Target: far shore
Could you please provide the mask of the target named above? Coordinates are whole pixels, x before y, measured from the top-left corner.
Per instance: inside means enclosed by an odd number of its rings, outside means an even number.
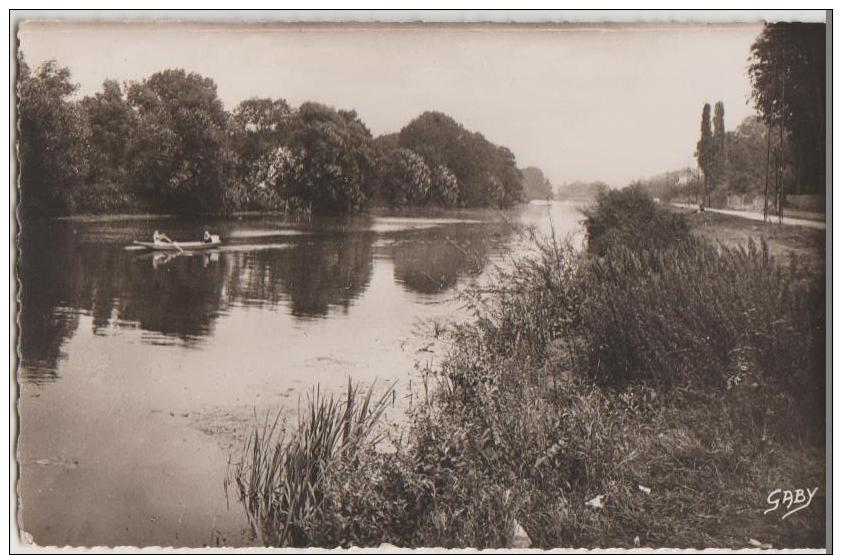
[[[145,213],[89,214],[77,214],[65,216],[58,216],[43,218],[48,220],[76,222],[104,222],[154,220],[179,219],[199,219],[203,218],[226,219],[245,217],[271,217],[288,216],[294,218],[307,218],[311,214],[279,211],[256,211],[237,211],[228,215],[210,214]],[[383,206],[373,206],[360,212],[342,213],[338,215],[377,215],[385,213],[410,214],[421,211],[428,212],[475,212],[485,210],[496,210],[492,207],[484,208],[446,208],[431,206],[402,207],[394,208]],[[572,198],[568,199],[552,199],[548,202],[585,202],[594,200],[583,198]],[[547,201],[539,199],[532,199],[509,207],[524,206],[533,203],[543,203]]]
[[[242,211],[235,212],[228,216],[212,215],[195,215],[173,214],[143,213],[98,214],[79,214],[68,216],[61,216],[48,218],[59,221],[84,222],[101,222],[133,220],[153,220],[187,218],[200,218],[204,217],[221,218],[235,218],[245,216],[282,216],[286,214],[281,211]]]

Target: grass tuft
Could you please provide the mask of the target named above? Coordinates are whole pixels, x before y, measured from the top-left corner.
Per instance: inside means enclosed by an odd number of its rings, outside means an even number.
[[[361,454],[376,447],[382,437],[375,427],[390,402],[392,386],[380,398],[373,398],[374,385],[364,393],[349,379],[346,394],[342,397],[326,396],[317,387],[299,410],[297,426],[290,432],[280,423],[280,413],[270,422],[268,415],[263,425],[255,430],[245,444],[240,461],[232,466],[225,486],[233,485],[254,532],[264,546],[306,546],[312,542],[309,531],[311,522],[319,518],[325,496],[325,485],[331,473],[337,466],[355,462]]]

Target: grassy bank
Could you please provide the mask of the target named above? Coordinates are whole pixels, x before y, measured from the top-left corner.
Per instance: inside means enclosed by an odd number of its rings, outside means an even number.
[[[766,243],[716,244],[696,235],[686,216],[665,212],[635,189],[604,194],[586,215],[588,247],[584,253],[550,240],[535,240],[535,249],[487,285],[465,294],[474,318],[450,330],[449,351],[441,367],[427,371],[422,388],[415,392],[407,426],[397,438],[378,436],[376,421],[388,396],[378,403],[352,388],[341,400],[313,399],[310,410],[281,437],[258,429],[240,460],[232,466],[232,482],[258,536],[267,544],[303,546],[365,545],[506,547],[527,537],[533,547],[751,547],[750,539],[780,547],[822,546],[824,542],[825,514],[824,395],[824,280],[776,261]],[[781,511],[764,515],[773,489],[820,488],[809,507],[783,521]]]
[[[826,230],[789,225],[769,224],[736,216],[710,212],[697,212],[685,214],[693,234],[715,243],[720,242],[732,247],[746,244],[751,239],[757,241],[761,239],[766,242],[771,253],[779,263],[817,275],[825,271]]]

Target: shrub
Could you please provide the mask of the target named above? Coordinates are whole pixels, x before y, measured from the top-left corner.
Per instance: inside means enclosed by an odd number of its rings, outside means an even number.
[[[822,287],[799,280],[775,263],[764,244],[728,249],[687,238],[657,250],[639,250],[615,244],[601,257],[583,255],[551,242],[540,243],[537,256],[519,262],[490,287],[476,291],[469,299],[477,314],[473,321],[456,328],[427,417],[413,419],[413,441],[422,441],[428,428],[447,430],[437,438],[464,437],[457,480],[480,474],[487,485],[513,491],[512,514],[526,529],[535,547],[584,546],[632,546],[636,534],[645,546],[744,547],[746,534],[762,535],[776,545],[821,545],[823,530],[820,525],[792,529],[771,526],[759,516],[735,516],[723,508],[722,497],[732,495],[731,506],[762,506],[757,492],[782,475],[823,484],[822,423],[824,366],[822,356],[804,356],[824,347]],[[593,509],[584,502],[603,494],[604,509]]]
[[[689,237],[689,225],[683,215],[662,208],[652,201],[641,186],[637,185],[618,190],[607,190],[600,192],[594,205],[583,210],[585,217],[584,224],[589,252],[603,256],[612,245],[622,245],[635,250],[658,249]]]
[[[591,376],[603,383],[616,384],[632,378],[667,385],[695,383],[722,386],[733,379],[775,380],[782,389],[806,382],[811,365],[804,363],[803,353],[814,333],[806,317],[817,310],[815,295],[774,262],[765,243],[737,248],[718,247],[699,240],[686,240],[657,251],[637,251],[622,247],[609,249],[607,256],[590,261],[582,277],[588,283],[588,293],[579,309],[579,332],[590,345],[585,366]]]

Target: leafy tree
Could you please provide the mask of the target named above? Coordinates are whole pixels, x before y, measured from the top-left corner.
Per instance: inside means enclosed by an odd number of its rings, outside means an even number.
[[[687,169],[682,170],[675,170],[664,172],[644,178],[634,179],[628,187],[637,188],[646,193],[650,198],[659,202],[668,202],[677,196],[681,195],[692,194],[692,185],[688,182],[688,178],[693,174]]]
[[[375,147],[379,153],[384,153],[390,150],[394,150],[400,148],[399,139],[399,133],[390,133],[381,135],[375,138],[373,142]]]
[[[299,166],[297,171],[288,175],[287,180],[279,190],[284,198],[295,198],[316,211],[355,211],[365,205],[367,199],[366,190],[371,187],[375,164],[374,151],[370,132],[354,111],[337,111],[327,106],[307,102],[299,107],[291,121],[288,145],[290,158]]]
[[[241,102],[234,110],[232,123],[237,139],[236,149],[244,165],[243,169],[246,174],[255,170],[254,165],[262,158],[285,143],[288,137],[289,125],[293,112],[285,100],[281,99],[275,100],[267,98],[253,98]]]
[[[282,99],[260,98],[251,98],[240,103],[234,111],[235,118],[250,132],[255,134],[265,142],[282,142],[285,135],[284,131],[292,114],[292,110],[286,101]]]
[[[255,209],[281,209],[280,199],[274,190],[266,187],[265,180],[277,150],[287,143],[290,122],[294,112],[284,99],[252,98],[240,103],[235,109],[229,120],[229,133],[233,150],[236,154],[236,174],[232,188],[233,204],[244,208]]]
[[[494,162],[492,169],[494,176],[499,179],[502,190],[501,194],[497,198],[496,206],[505,207],[521,202],[523,197],[523,177],[521,172],[517,165],[514,153],[506,147],[502,146],[496,146],[484,140],[486,143],[494,148],[492,155]]]
[[[255,186],[251,194],[259,206],[297,210],[310,209],[310,205],[295,195],[296,189],[305,177],[303,163],[299,153],[288,146],[281,146],[261,159],[257,169]]]
[[[791,134],[795,180],[795,192],[823,193],[825,189],[826,135],[826,28],[824,24],[801,23],[771,23],[765,25],[764,30],[751,47],[751,64],[748,71],[752,83],[754,104],[770,128],[781,125]]]
[[[106,80],[101,91],[90,97],[86,97],[79,103],[90,130],[87,155],[89,162],[89,169],[87,180],[92,183],[108,182],[116,184],[123,188],[128,186],[126,173],[131,145],[130,140],[137,124],[137,116],[127,101],[118,82],[111,80]]]
[[[766,153],[766,141],[767,129],[761,118],[754,116],[749,116],[743,120],[736,130],[728,133],[728,153],[727,176],[729,190],[736,193],[757,193],[762,191],[765,173]]]
[[[411,149],[398,149],[387,151],[380,161],[378,175],[379,198],[391,206],[409,206],[426,204],[430,200],[431,188],[431,172],[423,158]]]
[[[229,120],[217,95],[216,83],[196,73],[186,73],[183,69],[158,72],[141,82],[131,84],[128,89],[128,102],[138,113],[139,121],[132,144],[130,173],[140,195],[153,206],[169,211],[188,213],[222,212],[231,208],[226,205],[226,193],[235,160],[229,144],[228,130]]]
[[[430,199],[432,204],[444,207],[454,207],[458,205],[459,199],[459,185],[458,180],[451,170],[443,164],[439,164],[432,170],[431,177],[431,184]]]
[[[544,200],[553,198],[553,189],[550,182],[539,168],[533,167],[528,167],[521,170],[523,177],[523,186],[524,196],[526,200]]]
[[[87,131],[77,105],[68,99],[77,88],[70,80],[70,71],[51,60],[42,64],[33,73],[24,60],[20,59],[17,93],[21,210],[26,215],[55,215],[71,213],[75,210],[74,196],[87,171],[87,160],[84,147]]]
[[[439,112],[425,112],[406,125],[401,131],[398,140],[400,147],[412,149],[423,157],[430,167],[445,165],[457,179],[461,205],[473,207],[490,206],[507,206],[519,201],[522,193],[521,177],[512,152],[504,147],[500,147],[488,141],[482,134],[469,131],[450,117]]]

